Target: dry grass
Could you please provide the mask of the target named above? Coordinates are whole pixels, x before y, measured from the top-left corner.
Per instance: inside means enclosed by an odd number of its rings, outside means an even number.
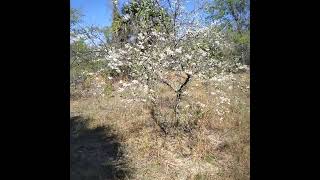
[[[188,131],[176,131],[175,133],[164,135],[150,113],[150,108],[146,102],[135,100],[128,100],[133,98],[124,92],[120,93],[115,91],[110,96],[85,98],[71,100],[71,111],[78,114],[88,117],[93,120],[87,124],[91,128],[106,126],[111,127],[117,136],[122,148],[123,154],[132,173],[130,179],[193,179],[197,180],[204,179],[229,179],[236,180],[249,179],[250,167],[249,160],[250,162],[250,135],[249,84],[249,74],[237,74],[231,78],[221,81],[205,81],[195,78],[188,84],[186,90],[179,105],[179,127],[188,127]],[[172,109],[172,103],[174,96],[169,88],[160,83],[156,91],[159,95],[158,100],[157,113],[165,120],[172,119],[173,114]]]

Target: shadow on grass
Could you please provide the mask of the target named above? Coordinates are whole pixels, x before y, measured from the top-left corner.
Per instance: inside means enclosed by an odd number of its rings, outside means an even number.
[[[88,129],[88,123],[89,119],[86,119],[80,116],[75,116],[70,118],[70,180],[103,180],[124,179],[129,176],[129,172],[126,164],[121,156],[120,144],[116,135],[112,134],[110,127],[100,127],[93,129]]]

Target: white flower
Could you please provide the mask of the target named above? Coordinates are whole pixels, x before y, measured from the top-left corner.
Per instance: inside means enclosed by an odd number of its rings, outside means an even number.
[[[127,43],[125,45],[125,48],[129,48],[128,49],[132,47]]]
[[[124,88],[119,88],[118,91],[120,92],[124,91]]]
[[[138,36],[139,41],[140,40],[144,39],[144,37],[142,33],[139,33]]]
[[[200,103],[200,105],[202,108],[206,107],[206,105],[202,103]]]
[[[125,14],[123,17],[124,20],[127,21],[130,19],[130,15],[129,14]]]
[[[174,51],[178,52],[176,53],[182,53],[182,47],[180,47]]]
[[[137,45],[140,49],[144,49],[145,47],[143,45],[139,44]]]
[[[193,59],[192,58],[192,55],[186,54],[185,57],[189,60]]]
[[[167,46],[166,50],[165,50],[168,55],[174,55],[174,52],[168,47]]]
[[[132,84],[128,83],[123,83],[123,86],[126,87],[130,86]]]
[[[196,104],[200,105],[200,107],[204,108],[206,105],[198,101]]]
[[[108,79],[111,80],[114,78],[109,76]]]
[[[144,85],[144,91],[147,92],[149,88],[148,85]]]
[[[188,74],[192,75],[193,72],[190,70],[189,70],[184,71]]]
[[[160,53],[160,55],[159,53],[160,59],[164,59],[166,55],[164,53]]]
[[[198,52],[199,54],[200,52],[201,56],[206,56],[208,54],[206,52],[201,49],[199,49]]]

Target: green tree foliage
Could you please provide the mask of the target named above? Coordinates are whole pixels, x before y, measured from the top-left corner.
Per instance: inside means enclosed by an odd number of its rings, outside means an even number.
[[[249,30],[250,22],[249,20],[250,16],[250,1],[248,0],[214,0],[208,7],[207,9],[210,14],[210,17],[212,20],[217,22],[224,27],[240,33],[244,31],[248,31]]]
[[[235,53],[241,57],[243,63],[248,64],[250,63],[249,51],[250,49],[250,0],[215,0],[208,6],[207,10],[210,14],[209,18],[220,26],[221,30],[223,30],[228,34],[230,38],[235,44]]]
[[[86,37],[83,33],[82,30],[79,25],[80,25],[83,16],[82,15],[80,11],[81,10],[71,8],[70,11],[70,69],[70,77],[71,83],[76,82],[80,74],[83,70],[84,68],[92,58],[92,54],[90,53],[91,49],[90,48],[86,42]]]
[[[156,29],[158,32],[161,31],[169,30],[170,26],[172,26],[171,24],[171,20],[168,14],[164,9],[159,6],[155,0],[133,0],[130,4],[126,5],[122,10],[123,14],[129,15],[130,19],[126,21],[131,24],[136,23],[139,28],[142,28],[149,31],[152,29]]]
[[[166,11],[162,8],[159,5],[156,0],[133,0],[129,2],[131,3],[125,5],[121,10],[121,15],[119,12],[118,7],[115,0],[113,6],[113,22],[111,27],[113,35],[113,40],[120,42],[127,42],[132,37],[137,37],[137,34],[141,32],[150,32],[153,30],[160,32],[165,32],[170,33],[172,30],[172,23],[170,17]]]
[[[119,12],[118,3],[117,5],[118,1],[117,0],[113,0],[113,16],[111,28],[112,34],[112,38],[114,42],[121,41],[123,41],[120,39],[119,41],[119,37],[121,37],[123,32],[122,29],[122,21],[121,16]],[[104,33],[108,33],[108,29],[107,31]]]

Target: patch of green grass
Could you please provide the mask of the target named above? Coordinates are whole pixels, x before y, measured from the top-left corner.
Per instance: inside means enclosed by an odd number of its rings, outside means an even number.
[[[200,174],[195,175],[194,179],[197,180],[208,180],[209,178],[207,175],[199,173]]]
[[[215,157],[212,155],[206,155],[204,158],[205,161],[211,164],[214,164],[215,161]]]
[[[104,94],[108,96],[111,95],[111,94],[113,90],[112,84],[111,83],[107,83],[105,86],[104,90]]]

